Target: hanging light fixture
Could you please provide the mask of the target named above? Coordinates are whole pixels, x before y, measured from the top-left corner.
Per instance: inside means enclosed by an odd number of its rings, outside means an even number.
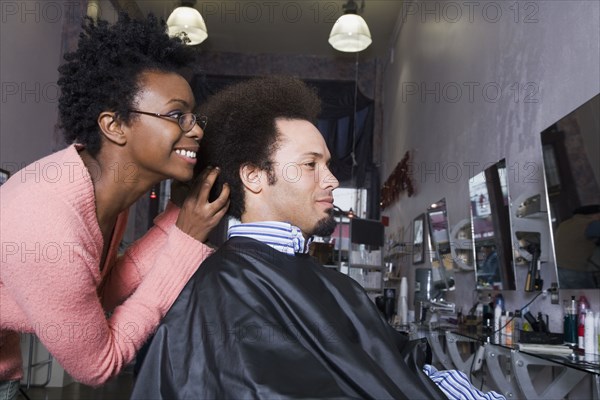
[[[329,38],[329,42],[335,50],[345,52],[359,52],[367,48],[372,42],[370,31],[368,26],[364,19],[358,13],[358,7],[354,0],[349,0],[344,6],[344,14],[336,21],[331,31]],[[364,8],[364,0],[362,1],[361,10]]]
[[[181,6],[174,9],[173,11],[167,20],[168,34],[173,37],[181,36],[184,32],[189,40],[186,44],[191,45],[196,45],[201,43],[208,37],[206,25],[199,11],[193,8],[195,1],[182,1]]]

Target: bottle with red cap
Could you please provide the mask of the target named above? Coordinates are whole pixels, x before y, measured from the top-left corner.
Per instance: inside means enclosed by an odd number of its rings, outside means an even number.
[[[589,303],[587,299],[584,295],[581,295],[578,302],[578,323],[577,327],[578,337],[578,345],[579,349],[584,349],[585,345],[584,346],[585,330],[585,320],[586,314],[590,307]]]

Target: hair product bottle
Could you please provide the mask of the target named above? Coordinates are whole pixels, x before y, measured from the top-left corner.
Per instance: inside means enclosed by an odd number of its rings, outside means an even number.
[[[583,295],[581,295],[579,300],[578,309],[578,323],[577,327],[578,337],[578,347],[585,350],[585,325],[586,313],[589,309],[589,304],[586,297]]]
[[[577,345],[577,301],[575,300],[575,296],[571,296],[571,300],[566,300],[562,303],[564,303],[564,343],[570,345]]]
[[[594,361],[594,351],[595,353],[594,339],[596,338],[594,313],[589,309],[586,314],[585,323],[585,335],[584,339],[585,357],[586,361]]]
[[[496,303],[494,309],[494,318],[493,333],[494,343],[499,344],[502,342],[500,340],[501,334],[500,330],[501,326],[502,307],[501,305],[497,298]]]

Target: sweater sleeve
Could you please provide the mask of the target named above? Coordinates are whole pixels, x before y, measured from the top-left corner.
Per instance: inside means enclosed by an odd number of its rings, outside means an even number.
[[[116,263],[111,270],[110,275],[106,277],[102,290],[102,297],[105,310],[111,311],[133,293],[140,283],[153,267],[160,252],[164,251],[169,239],[169,232],[173,229],[179,214],[180,208],[169,202],[165,211],[155,218],[153,227],[142,237],[129,246],[123,255],[117,259]],[[192,242],[186,240],[179,244],[195,248],[205,248],[206,246],[197,241]],[[179,269],[180,260],[171,260],[170,264],[173,269]],[[197,266],[202,262],[208,253],[203,252],[197,261]]]
[[[2,214],[8,218],[2,222],[2,241],[11,245],[11,252],[3,255],[0,268],[1,280],[27,321],[27,327],[12,327],[18,331],[33,329],[43,344],[70,375],[82,383],[95,386],[103,383],[116,374],[135,357],[137,351],[155,329],[188,280],[209,253],[209,249],[174,226],[166,227],[162,248],[154,254],[154,261],[135,292],[107,319],[97,292],[100,281],[98,266],[100,256],[97,241],[76,213],[58,200],[42,199],[23,203],[28,213],[18,212]]]

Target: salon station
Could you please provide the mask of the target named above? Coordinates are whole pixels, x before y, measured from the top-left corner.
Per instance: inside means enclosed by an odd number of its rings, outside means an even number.
[[[332,154],[331,169],[341,184],[333,193],[337,228],[331,236],[314,238],[310,253],[327,267],[348,275],[363,286],[389,324],[413,338],[427,337],[436,368],[462,370],[477,388],[496,391],[511,399],[600,399],[600,105],[600,1],[488,1],[474,2],[393,0],[358,0],[249,2],[228,0],[184,2],[169,0],[91,0],[77,2],[6,2],[2,7],[3,89],[1,167],[6,176],[60,146],[56,135],[39,139],[37,133],[56,123],[56,69],[63,54],[75,43],[83,14],[112,20],[121,10],[137,17],[151,12],[167,20],[175,35],[181,30],[178,12],[193,10],[198,26],[186,29],[198,54],[197,68],[187,71],[197,104],[227,85],[255,76],[285,74],[297,76],[315,87],[324,102],[318,126]],[[24,335],[21,341],[25,371],[23,385],[42,390],[70,385],[72,381],[33,336]],[[130,243],[143,234],[169,198],[169,183],[160,184],[134,205],[125,238]],[[232,220],[214,232],[213,242],[219,244]],[[346,32],[343,17],[350,19],[355,31]],[[23,120],[23,114],[36,116]]]

